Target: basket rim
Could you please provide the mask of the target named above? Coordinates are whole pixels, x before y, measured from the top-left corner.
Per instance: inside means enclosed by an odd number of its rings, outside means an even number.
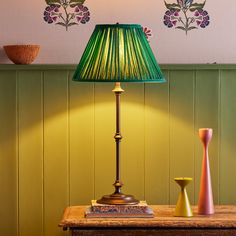
[[[17,45],[4,45],[3,48],[8,48],[13,47],[11,48],[16,47],[35,47],[39,48],[40,46],[41,45],[33,44],[24,44],[20,45],[21,44]]]

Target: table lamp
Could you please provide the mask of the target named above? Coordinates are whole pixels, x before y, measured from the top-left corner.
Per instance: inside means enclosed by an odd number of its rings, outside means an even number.
[[[156,82],[161,83],[166,81],[154,56],[149,44],[142,29],[141,25],[135,24],[106,24],[102,25],[96,25],[96,26],[88,43],[75,72],[73,76],[73,81],[84,82],[115,82],[115,87],[112,91],[115,93],[116,99],[116,132],[114,137],[116,144],[116,179],[114,184],[115,190],[112,194],[104,196],[96,202],[100,204],[123,205],[139,204],[139,200],[135,199],[133,195],[127,195],[121,192],[122,183],[120,176],[120,142],[122,138],[120,127],[120,96],[124,90],[120,87],[120,82],[134,82],[138,83],[151,82]]]

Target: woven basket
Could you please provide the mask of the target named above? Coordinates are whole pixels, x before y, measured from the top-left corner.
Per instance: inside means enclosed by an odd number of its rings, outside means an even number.
[[[37,56],[39,51],[40,47],[39,45],[7,45],[3,47],[8,57],[13,63],[18,64],[31,64]]]

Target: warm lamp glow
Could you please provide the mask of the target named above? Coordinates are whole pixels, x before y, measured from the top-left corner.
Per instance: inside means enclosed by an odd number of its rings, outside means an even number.
[[[121,188],[123,184],[120,177],[120,142],[122,138],[120,130],[120,97],[124,90],[120,87],[120,82],[165,82],[164,77],[155,58],[144,33],[140,25],[114,24],[116,25],[97,25],[88,43],[73,77],[73,81],[88,82],[116,82],[113,91],[116,97],[116,132],[114,137],[116,144],[116,179],[114,184],[115,190],[114,194],[104,196],[96,202],[103,204],[113,204],[117,205],[132,204],[137,204],[139,201],[135,199],[132,195],[126,195],[121,192]]]

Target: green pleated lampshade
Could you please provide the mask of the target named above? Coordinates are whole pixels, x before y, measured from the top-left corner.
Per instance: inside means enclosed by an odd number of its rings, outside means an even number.
[[[134,24],[129,25],[127,24],[115,24],[113,25],[96,25],[93,33],[89,41],[80,61],[73,77],[73,81],[96,82],[165,82],[165,79],[155,58],[141,26]]]

